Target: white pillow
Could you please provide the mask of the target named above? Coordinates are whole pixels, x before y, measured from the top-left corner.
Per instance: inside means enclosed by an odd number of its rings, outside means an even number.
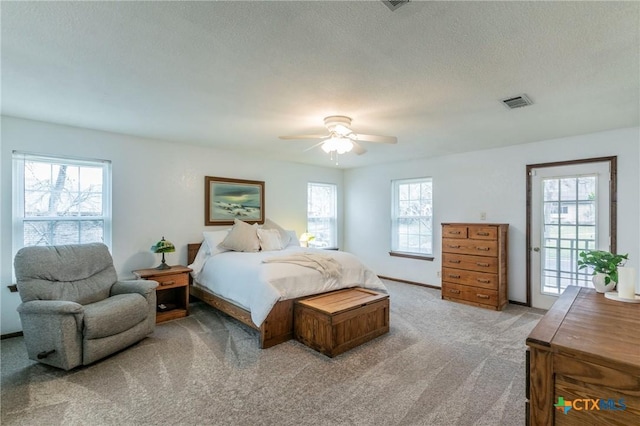
[[[224,230],[210,231],[204,231],[203,236],[204,240],[203,245],[206,245],[206,255],[214,255],[226,251],[219,246],[229,233],[229,228]]]
[[[258,225],[256,224],[251,225],[238,219],[234,219],[234,225],[230,232],[219,245],[220,248],[242,252],[257,252],[260,248],[260,243],[257,234]]]
[[[288,246],[291,238],[289,233],[283,228],[274,222],[267,218],[264,223],[261,229],[272,230],[278,230],[282,244],[283,248],[284,247]]]
[[[275,229],[258,229],[257,234],[260,242],[260,246],[262,251],[271,251],[282,250],[284,247],[281,240],[280,233]]]
[[[290,238],[289,244],[284,247],[296,246],[300,247],[300,243],[299,241],[295,230],[288,230],[287,232]]]
[[[192,269],[191,274],[195,279],[202,269],[206,261],[210,255],[208,252],[209,249],[206,241],[203,241],[192,264],[187,266]]]

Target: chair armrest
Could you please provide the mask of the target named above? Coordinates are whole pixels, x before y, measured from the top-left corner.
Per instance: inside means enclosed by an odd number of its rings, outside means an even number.
[[[24,314],[32,314],[47,315],[56,314],[60,315],[67,314],[80,314],[84,312],[84,307],[77,303],[69,301],[53,300],[34,300],[20,304],[17,309],[18,312]]]
[[[150,280],[127,280],[123,281],[118,281],[112,286],[111,291],[111,296],[118,294],[134,293],[138,293],[146,297],[153,292],[154,292],[158,284],[156,281]]]

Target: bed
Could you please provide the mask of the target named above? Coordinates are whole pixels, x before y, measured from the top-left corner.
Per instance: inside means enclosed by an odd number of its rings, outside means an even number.
[[[305,248],[293,244],[277,251],[239,252],[233,251],[209,250],[209,246],[215,247],[215,242],[207,244],[207,236],[205,232],[205,242],[188,244],[188,263],[193,270],[190,294],[211,306],[227,314],[259,332],[260,348],[267,348],[291,339],[293,335],[293,305],[296,300],[311,295],[325,293],[348,287],[362,287],[386,293],[386,288],[377,276],[353,255],[346,252]],[[280,262],[279,258],[290,258],[301,254],[314,253],[324,257],[329,257],[340,264],[340,272],[338,276],[325,270],[321,271],[294,263]]]

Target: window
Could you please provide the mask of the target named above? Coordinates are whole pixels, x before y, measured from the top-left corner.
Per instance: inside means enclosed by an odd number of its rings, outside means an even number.
[[[13,201],[14,207],[14,251],[25,246],[38,246],[102,242],[111,247],[111,165],[109,161],[95,160],[87,160],[27,154],[13,151],[14,189]]]
[[[315,183],[308,183],[308,200],[307,223],[307,232],[316,237],[308,243],[310,247],[327,248],[337,248],[337,185],[333,184]]]
[[[433,255],[433,221],[432,178],[419,178],[417,179],[405,179],[392,181],[392,253],[406,253],[411,255],[428,256]]]

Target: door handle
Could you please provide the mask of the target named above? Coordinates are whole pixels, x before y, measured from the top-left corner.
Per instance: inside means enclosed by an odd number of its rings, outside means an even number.
[[[539,252],[540,250],[540,248],[538,247],[534,247],[531,249],[535,252]]]

